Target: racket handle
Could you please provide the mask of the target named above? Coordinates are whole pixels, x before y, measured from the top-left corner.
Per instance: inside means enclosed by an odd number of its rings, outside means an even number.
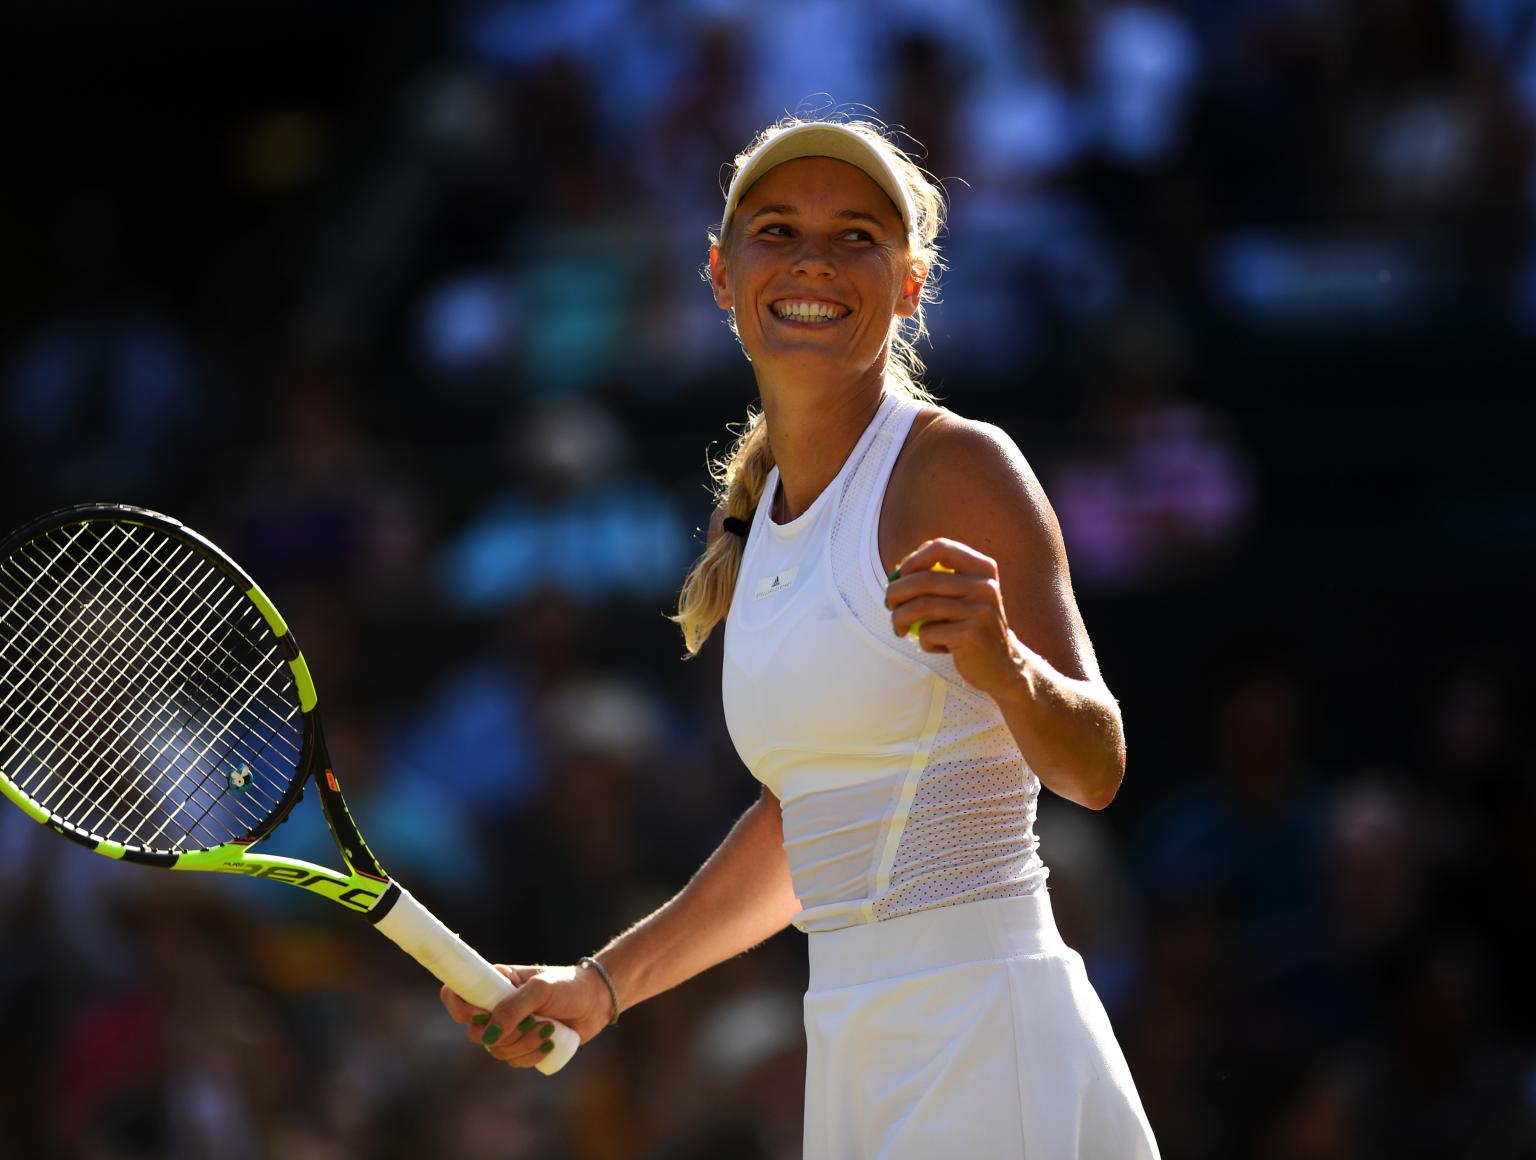
[[[388,891],[380,903],[389,909],[381,916],[372,916],[378,929],[424,966],[437,978],[470,1003],[489,1011],[517,990],[513,984],[395,882],[396,896],[391,906]],[[536,1067],[544,1075],[551,1075],[563,1068],[580,1045],[580,1038],[573,1030],[554,1020],[548,1020],[554,1028],[551,1038],[554,1048]]]

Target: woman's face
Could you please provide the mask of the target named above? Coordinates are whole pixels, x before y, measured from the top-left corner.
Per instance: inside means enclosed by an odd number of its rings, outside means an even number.
[[[909,316],[916,310],[921,283],[914,275],[899,211],[877,184],[856,166],[830,158],[810,157],[788,161],[765,174],[739,202],[726,239],[711,255],[712,286],[719,307],[734,310],[738,333],[751,360],[761,368],[856,374],[883,369],[892,318]]]

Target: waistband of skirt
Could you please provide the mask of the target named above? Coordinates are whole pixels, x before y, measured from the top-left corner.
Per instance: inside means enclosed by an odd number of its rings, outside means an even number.
[[[1047,890],[1043,887],[1026,896],[982,900],[929,909],[894,918],[808,934],[810,991],[826,990],[973,962],[999,960],[1067,950],[1056,928]]]

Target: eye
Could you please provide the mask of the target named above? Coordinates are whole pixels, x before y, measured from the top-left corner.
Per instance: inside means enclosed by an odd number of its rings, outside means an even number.
[[[760,235],[765,235],[773,237],[788,237],[792,236],[792,232],[789,226],[782,223],[770,223],[760,227],[756,232]]]
[[[863,243],[868,242],[873,242],[874,238],[868,231],[860,228],[847,230],[843,235],[844,240]]]

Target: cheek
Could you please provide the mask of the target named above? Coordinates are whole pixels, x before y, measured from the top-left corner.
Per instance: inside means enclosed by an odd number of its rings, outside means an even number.
[[[882,301],[887,301],[894,305],[902,296],[909,275],[910,265],[903,256],[893,252],[884,251],[871,255],[872,260],[869,275],[871,283],[880,285],[879,295]]]
[[[741,310],[749,308],[754,298],[754,288],[762,279],[750,254],[732,255],[727,268],[726,276],[720,282],[726,302],[721,303]]]

